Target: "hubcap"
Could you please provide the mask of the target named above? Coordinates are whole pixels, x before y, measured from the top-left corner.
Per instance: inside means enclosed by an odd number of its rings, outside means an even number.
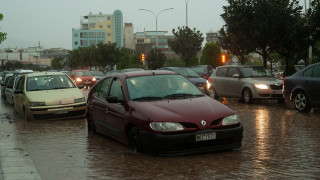
[[[300,110],[304,109],[306,105],[306,97],[302,94],[297,94],[295,97],[295,102],[294,100],[295,106],[296,108]]]

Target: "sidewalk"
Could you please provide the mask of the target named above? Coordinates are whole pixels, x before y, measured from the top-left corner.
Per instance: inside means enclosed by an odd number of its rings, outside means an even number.
[[[15,135],[15,124],[10,122],[10,119],[8,119],[8,114],[5,112],[1,112],[0,115],[0,180],[42,180],[36,168],[28,154],[28,153],[24,146],[18,140]]]

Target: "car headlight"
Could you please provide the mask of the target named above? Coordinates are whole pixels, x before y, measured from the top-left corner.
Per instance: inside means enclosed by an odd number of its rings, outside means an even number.
[[[86,102],[85,101],[85,97],[80,98],[74,99],[74,103]]]
[[[36,107],[41,106],[45,106],[45,102],[30,102],[30,107]]]
[[[240,120],[237,114],[233,114],[235,115],[228,116],[224,118],[223,117],[222,124],[223,125],[231,125],[240,123]]]
[[[162,132],[179,131],[184,130],[183,126],[181,124],[172,122],[151,122],[150,125],[151,129],[155,130],[156,131]]]
[[[207,79],[207,89],[210,89],[211,84],[210,83]]]
[[[77,78],[76,80],[77,82],[81,82],[83,80],[81,78]]]
[[[264,84],[254,84],[255,87],[259,89],[268,89],[268,86]]]
[[[96,78],[93,78],[92,81],[96,81]]]

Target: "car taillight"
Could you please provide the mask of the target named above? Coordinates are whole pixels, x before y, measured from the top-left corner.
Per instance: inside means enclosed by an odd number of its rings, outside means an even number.
[[[210,77],[208,77],[208,81],[210,82]]]
[[[284,85],[286,76],[285,78],[284,76],[283,81],[283,87]]]
[[[205,73],[202,77],[202,78],[207,79],[208,79],[208,77]]]

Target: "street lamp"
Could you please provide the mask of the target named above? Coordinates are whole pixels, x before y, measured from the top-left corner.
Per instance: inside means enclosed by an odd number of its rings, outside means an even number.
[[[174,8],[166,8],[168,9],[164,9],[159,12],[157,13],[159,14],[155,14],[153,11],[146,9],[138,9],[141,10],[150,12],[155,16],[156,20],[156,46],[158,49],[158,32],[157,28],[158,24],[157,26],[157,20],[160,13],[167,10],[171,10]]]
[[[186,26],[188,26],[188,4],[189,0],[185,0],[186,6]]]

